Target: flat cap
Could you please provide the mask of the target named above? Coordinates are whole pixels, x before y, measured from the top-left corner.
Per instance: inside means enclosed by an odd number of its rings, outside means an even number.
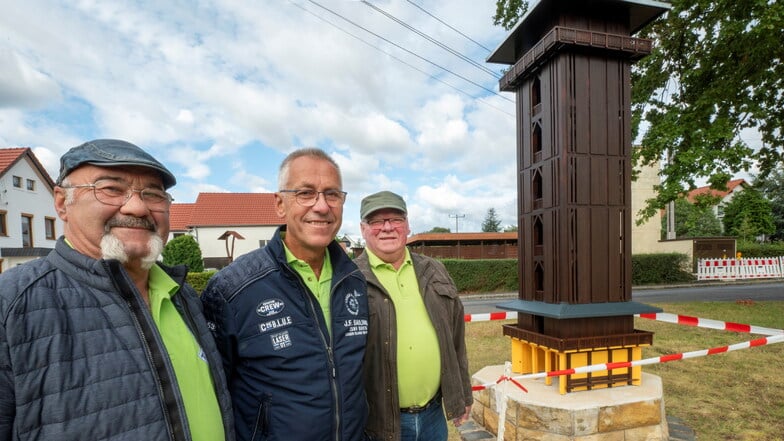
[[[139,147],[126,141],[110,139],[99,139],[86,142],[78,146],[72,148],[60,158],[60,172],[56,182],[59,186],[65,177],[78,167],[87,164],[103,167],[111,167],[134,166],[150,168],[160,173],[164,188],[168,189],[176,184],[176,178],[165,166]]]
[[[402,197],[390,191],[382,191],[370,195],[361,200],[360,218],[364,220],[371,214],[376,211],[382,209],[395,209],[407,214],[406,204]]]

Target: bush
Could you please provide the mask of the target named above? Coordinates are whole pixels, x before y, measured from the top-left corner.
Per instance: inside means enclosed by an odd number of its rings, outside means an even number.
[[[179,265],[186,265],[191,272],[202,272],[204,269],[201,251],[197,242],[193,236],[185,234],[177,237],[169,241],[164,248],[162,253],[163,263],[170,266]]]
[[[186,278],[186,282],[190,285],[200,294],[206,287],[209,280],[217,271],[213,270],[212,271],[194,272],[189,272]]]
[[[463,293],[488,292],[518,292],[518,259],[483,259],[479,260],[467,259],[442,259],[443,263],[455,282],[458,292]]]
[[[737,251],[741,252],[742,257],[777,257],[784,256],[784,242],[763,243],[749,242],[744,242],[738,241],[737,246]]]
[[[672,283],[681,283],[694,281],[694,276],[691,271],[691,266],[687,254],[673,253],[657,253],[655,254],[640,254],[632,256],[632,285],[642,285]]]

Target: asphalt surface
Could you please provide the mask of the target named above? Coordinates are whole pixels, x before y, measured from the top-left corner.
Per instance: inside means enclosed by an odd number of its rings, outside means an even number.
[[[632,287],[632,300],[641,303],[665,303],[703,301],[736,301],[740,300],[763,301],[784,301],[784,279],[759,279],[751,280],[720,282],[697,282],[693,284],[648,286]],[[518,293],[512,292],[503,293],[465,294],[460,296],[463,301],[466,314],[475,314],[502,310],[495,305],[518,298]]]

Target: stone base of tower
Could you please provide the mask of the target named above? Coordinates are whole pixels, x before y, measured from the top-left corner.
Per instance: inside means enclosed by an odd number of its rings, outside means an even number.
[[[642,373],[642,384],[638,386],[613,387],[568,394],[559,394],[559,388],[548,385],[542,379],[518,381],[529,391],[525,392],[511,382],[502,383],[492,388],[474,392],[474,403],[472,409],[472,420],[498,437],[499,425],[503,428],[503,439],[509,441],[532,440],[563,441],[606,441],[629,440],[664,441],[669,440],[661,380],[658,376]],[[504,366],[486,366],[473,375],[473,384],[491,384],[504,375]],[[554,384],[561,380],[555,379]]]

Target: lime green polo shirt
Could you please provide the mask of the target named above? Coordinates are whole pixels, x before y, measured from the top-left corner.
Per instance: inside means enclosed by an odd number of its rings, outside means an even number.
[[[404,262],[398,270],[383,261],[366,248],[371,269],[389,294],[393,302],[396,314],[398,391],[401,408],[424,405],[435,395],[440,386],[441,363],[438,339],[421,294],[410,254],[406,247]]]
[[[331,284],[333,271],[329,254],[325,249],[325,256],[320,275],[320,278],[316,276],[309,264],[293,255],[289,249],[284,245],[285,252],[288,264],[298,273],[310,291],[316,297],[321,308],[324,319],[327,325],[328,332],[331,334],[331,306],[330,302],[331,292]]]
[[[207,441],[224,440],[225,436],[221,413],[214,390],[210,371],[204,353],[172,302],[171,297],[179,290],[179,285],[172,279],[157,265],[152,265],[148,283],[151,313],[161,335],[174,369],[177,381],[184,403],[191,434],[194,441]]]

